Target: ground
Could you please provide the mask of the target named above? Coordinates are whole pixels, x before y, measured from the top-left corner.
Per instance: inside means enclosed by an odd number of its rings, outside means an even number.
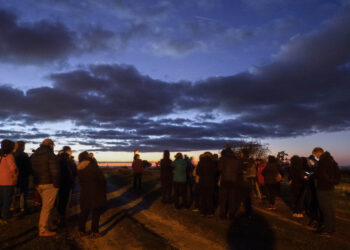
[[[266,209],[266,204],[257,199],[253,198],[254,216],[249,220],[241,210],[234,221],[226,221],[220,220],[217,214],[213,217],[203,217],[189,209],[176,210],[172,204],[165,205],[161,203],[160,195],[159,170],[153,169],[146,170],[143,177],[143,187],[141,192],[133,190],[131,186],[131,170],[124,168],[104,169],[104,171],[108,184],[108,208],[100,219],[100,231],[104,237],[98,239],[78,238],[76,230],[76,223],[79,212],[79,192],[77,188],[72,200],[71,216],[67,228],[59,230],[59,236],[52,238],[44,239],[37,237],[38,209],[32,209],[32,213],[22,218],[14,218],[8,226],[0,226],[0,249],[309,249],[350,249],[350,232],[348,228],[350,224],[350,194],[346,185],[340,186],[336,193],[337,231],[331,238],[321,237],[308,228],[306,218],[300,219],[293,218],[289,206],[289,189],[287,185],[282,185],[283,200],[277,200],[277,211],[270,211]]]

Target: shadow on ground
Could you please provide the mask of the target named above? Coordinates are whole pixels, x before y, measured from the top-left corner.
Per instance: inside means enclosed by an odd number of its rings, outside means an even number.
[[[260,215],[256,214],[250,219],[246,216],[242,214],[235,218],[232,222],[227,233],[227,238],[229,249],[237,249],[241,250],[256,249],[260,249],[269,250],[275,249],[275,234],[273,230],[266,219]]]

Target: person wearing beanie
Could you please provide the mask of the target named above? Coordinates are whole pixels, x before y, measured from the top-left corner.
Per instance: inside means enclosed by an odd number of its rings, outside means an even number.
[[[0,157],[0,215],[2,219],[0,220],[0,224],[7,224],[7,220],[11,218],[10,209],[12,198],[16,184],[17,184],[18,172],[17,166],[16,166],[14,157],[12,154],[15,146],[14,142],[8,140],[4,140],[1,142]]]
[[[56,235],[56,232],[49,230],[49,223],[50,215],[51,211],[54,206],[59,186],[60,180],[60,174],[59,167],[56,155],[54,153],[54,142],[50,139],[45,139],[40,146],[34,153],[31,158],[31,162],[35,185],[42,199],[42,207],[39,220],[39,236],[47,237]]]

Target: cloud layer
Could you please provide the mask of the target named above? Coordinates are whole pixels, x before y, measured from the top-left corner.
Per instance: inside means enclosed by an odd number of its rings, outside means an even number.
[[[145,151],[159,151],[165,148],[172,150],[194,150],[218,148],[232,141],[247,138],[275,138],[305,135],[319,132],[348,130],[350,125],[350,16],[346,11],[311,33],[296,36],[285,43],[274,57],[272,62],[245,72],[225,77],[213,77],[200,81],[169,82],[158,80],[141,73],[133,65],[113,64],[93,64],[70,71],[55,73],[48,76],[52,87],[38,87],[24,91],[8,85],[0,85],[0,118],[9,121],[21,121],[25,124],[34,124],[46,121],[54,122],[70,120],[81,130],[73,131],[61,130],[52,135],[57,138],[71,138],[82,144],[86,144],[98,150],[130,150],[137,147]],[[0,46],[0,59],[34,63],[60,59],[82,50],[89,51],[107,46],[105,42],[114,37],[114,33],[95,27],[91,28],[90,33],[73,34],[69,28],[63,24],[42,22],[20,23],[13,14],[0,10],[0,25],[1,29]],[[169,40],[164,46],[180,53],[186,53],[196,47],[193,41],[183,38],[179,40]],[[220,32],[224,34],[231,32],[237,40],[249,39],[251,34],[242,30],[231,30],[224,26]],[[188,24],[187,28],[200,39],[206,35],[202,26]],[[2,137],[13,137],[32,138],[33,133],[20,134],[5,130],[0,130]],[[148,29],[144,27],[131,25],[136,33],[146,34]],[[89,43],[79,44],[79,37],[83,37]],[[161,8],[153,15],[158,16],[165,11]],[[128,34],[124,34],[125,41],[132,39]],[[25,38],[28,43],[18,43]],[[93,34],[99,34],[98,40]]]

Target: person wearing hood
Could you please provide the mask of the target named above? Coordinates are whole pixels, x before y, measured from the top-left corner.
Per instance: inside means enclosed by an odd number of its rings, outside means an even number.
[[[18,178],[18,170],[15,161],[14,157],[12,154],[15,146],[14,142],[8,140],[4,140],[1,142],[0,157],[0,217],[2,217],[0,224],[7,224],[8,218],[9,220],[11,216],[10,209],[12,198]]]
[[[45,139],[40,146],[34,153],[31,157],[32,170],[34,178],[34,182],[42,200],[42,206],[39,221],[39,236],[47,237],[56,235],[56,232],[49,229],[50,214],[54,206],[60,182],[60,172],[58,163],[56,155],[54,153],[54,142],[50,139]]]
[[[79,184],[80,182],[80,203],[81,213],[80,213],[78,230],[79,236],[87,236],[86,227],[86,223],[90,213],[92,211],[91,237],[96,238],[101,237],[101,234],[99,232],[99,223],[100,217],[103,211],[107,204],[106,189],[106,183],[105,178],[102,172],[95,161],[88,152],[84,151],[85,152],[80,153],[78,158],[80,163],[77,165]]]
[[[200,196],[199,204],[200,210],[203,215],[214,215],[214,194],[216,182],[217,168],[217,163],[210,152],[206,152],[201,156],[196,170],[199,177],[199,198]]]
[[[316,232],[322,234],[320,235],[329,236],[335,232],[335,211],[333,206],[334,190],[335,185],[339,184],[340,178],[340,172],[339,167],[337,163],[333,158],[329,152],[324,152],[323,148],[317,147],[313,149],[312,154],[319,160],[316,168],[315,177],[317,193],[319,207],[321,214],[320,223]]]

